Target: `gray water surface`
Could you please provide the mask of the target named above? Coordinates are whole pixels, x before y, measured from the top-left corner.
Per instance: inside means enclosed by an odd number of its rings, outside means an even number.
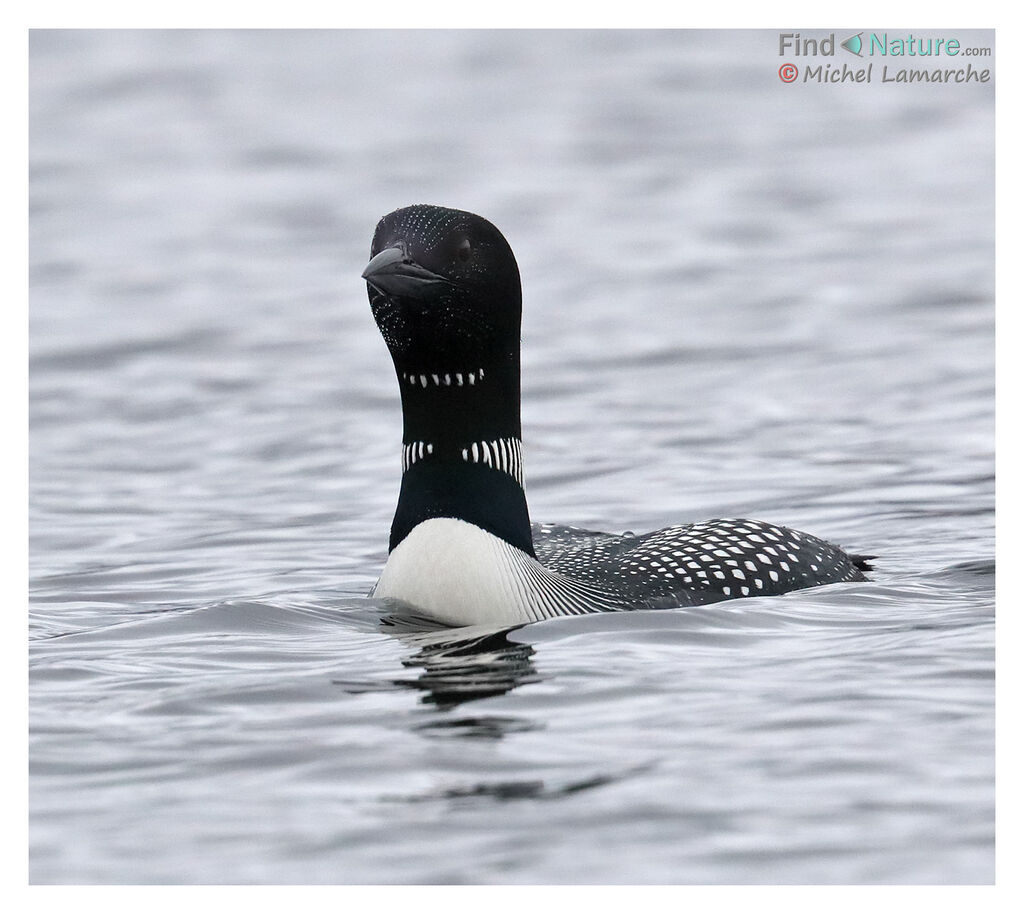
[[[34,32],[31,42],[30,865],[32,882],[725,882],[992,882],[994,862],[993,84],[895,87],[782,84],[775,33],[295,32]],[[413,201],[469,208],[496,222],[516,251],[524,281],[523,410],[527,490],[533,518],[621,532],[719,516],[748,516],[796,527],[878,558],[872,581],[691,609],[556,619],[508,632],[418,629],[365,597],[383,563],[400,474],[401,421],[395,377],[359,280],[377,218]],[[964,34],[964,43],[993,46],[992,33]]]

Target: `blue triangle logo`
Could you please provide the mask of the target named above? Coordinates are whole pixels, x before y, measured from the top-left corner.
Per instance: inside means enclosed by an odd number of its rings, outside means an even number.
[[[862,41],[861,37],[863,33],[859,33],[842,42],[841,47],[860,57],[861,55]]]

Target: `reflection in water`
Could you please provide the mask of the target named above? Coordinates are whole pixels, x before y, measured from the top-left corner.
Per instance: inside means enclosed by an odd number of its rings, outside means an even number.
[[[649,770],[653,766],[638,766],[612,775],[600,774],[548,785],[544,780],[512,780],[476,783],[464,786],[453,787],[417,795],[390,798],[404,802],[432,802],[440,800],[468,803],[482,799],[486,801],[552,800],[615,783],[626,777]]]
[[[521,718],[499,715],[482,715],[478,716],[442,719],[421,724],[415,728],[426,735],[453,736],[481,739],[497,739],[511,733],[540,729],[539,725]]]
[[[417,650],[402,661],[405,668],[422,670],[416,677],[390,680],[393,686],[416,689],[425,693],[422,700],[442,711],[450,711],[468,701],[505,694],[522,684],[541,680],[531,659],[535,651],[531,645],[510,641],[507,636],[515,628],[498,630],[476,626],[456,629],[440,628],[434,623],[410,615],[390,615],[381,620],[381,629]],[[439,800],[468,804],[480,802],[555,799],[610,784],[641,769],[631,769],[614,773],[598,770],[576,775],[570,778],[477,780],[415,795],[391,798],[403,802],[435,802]],[[434,715],[415,728],[425,736],[498,740],[509,734],[537,729],[544,726],[526,718],[507,715]]]
[[[388,615],[381,622],[382,630],[417,648],[416,652],[402,661],[405,668],[421,670],[415,678],[393,679],[394,684],[424,691],[423,701],[445,711],[468,701],[505,694],[523,683],[540,680],[531,658],[535,651],[531,645],[510,641],[506,635],[514,629],[495,630],[478,627],[455,629],[426,628],[419,619]],[[435,729],[452,727],[468,736],[487,737],[499,736],[512,730],[528,728],[523,721],[494,717],[480,717],[448,722],[431,722],[426,728]]]

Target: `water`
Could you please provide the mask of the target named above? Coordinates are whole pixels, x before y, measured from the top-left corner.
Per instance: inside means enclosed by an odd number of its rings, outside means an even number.
[[[35,33],[31,41],[31,370],[30,869],[33,882],[991,882],[994,863],[993,89],[989,86],[783,85],[774,33]],[[532,517],[622,532],[726,515],[785,523],[879,557],[873,581],[695,609],[552,620],[512,631],[417,631],[364,597],[382,566],[400,474],[397,385],[359,280],[377,218],[412,201],[474,209],[499,224],[517,253],[524,280],[524,437]],[[992,45],[992,33],[962,34],[963,44]]]

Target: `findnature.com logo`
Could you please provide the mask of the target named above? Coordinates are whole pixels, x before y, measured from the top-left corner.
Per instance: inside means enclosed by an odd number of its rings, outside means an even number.
[[[780,80],[786,83],[802,82],[831,83],[861,83],[904,84],[918,82],[939,83],[988,83],[992,77],[991,70],[976,68],[970,60],[964,65],[950,67],[948,58],[991,57],[991,47],[964,46],[960,39],[946,35],[939,37],[921,37],[912,33],[891,35],[887,32],[855,33],[837,43],[835,32],[820,38],[804,38],[798,32],[779,33],[778,53],[780,57],[792,56],[805,58],[834,57],[838,48],[858,58],[883,58],[879,74],[872,59],[864,67],[844,61],[839,66],[832,63],[806,62],[802,67],[794,63],[784,63],[779,69]],[[911,61],[902,60],[889,62],[889,58],[915,58]]]

